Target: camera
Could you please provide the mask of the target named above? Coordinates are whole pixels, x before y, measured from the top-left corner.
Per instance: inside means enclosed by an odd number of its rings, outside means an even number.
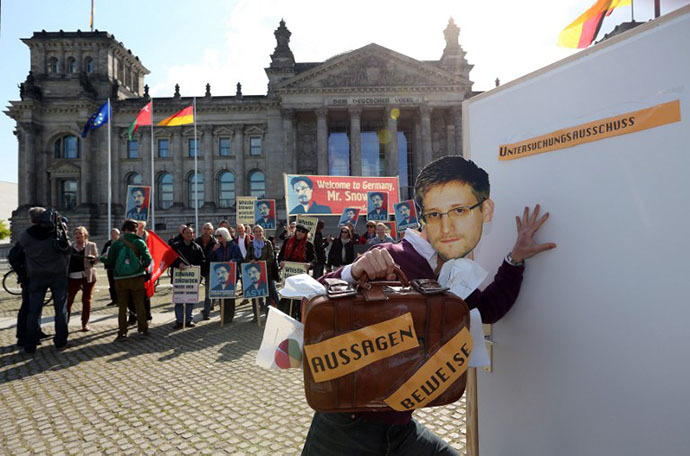
[[[51,208],[43,213],[41,217],[41,225],[55,233],[55,245],[58,250],[62,251],[66,251],[70,248],[69,235],[67,224],[69,222],[68,218],[62,215],[57,211]]]

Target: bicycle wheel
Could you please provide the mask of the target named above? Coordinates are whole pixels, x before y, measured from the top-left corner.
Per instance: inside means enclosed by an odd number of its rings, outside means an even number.
[[[20,283],[18,281],[18,275],[12,268],[4,275],[2,284],[4,289],[10,294],[17,296],[21,296],[22,292],[22,288]]]

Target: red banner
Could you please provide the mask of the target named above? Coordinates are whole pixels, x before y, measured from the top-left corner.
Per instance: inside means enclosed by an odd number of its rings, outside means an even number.
[[[310,214],[341,215],[344,209],[351,206],[367,212],[367,192],[380,192],[388,194],[388,212],[392,213],[393,205],[399,202],[399,184],[398,177],[372,177],[297,175],[285,175],[285,185],[286,205],[289,215]]]
[[[153,232],[149,231],[146,243],[153,260],[148,268],[151,272],[151,278],[146,284],[147,297],[152,297],[155,292],[155,284],[162,274],[179,256],[169,245]]]

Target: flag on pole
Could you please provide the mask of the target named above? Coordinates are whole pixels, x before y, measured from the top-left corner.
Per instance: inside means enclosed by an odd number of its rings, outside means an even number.
[[[94,1],[96,0],[91,0],[91,6],[90,25],[90,30],[93,31],[94,29],[94,16],[95,8]]]
[[[581,15],[561,32],[558,39],[558,45],[571,48],[585,48],[593,42],[597,35],[603,22],[605,16],[609,16],[614,9],[621,6],[631,5],[632,0],[597,0],[596,3]]]
[[[82,134],[82,138],[86,138],[89,131],[94,130],[98,128],[104,124],[108,122],[111,116],[111,110],[108,102],[106,102],[91,116],[85,125]]]
[[[176,126],[181,125],[190,124],[194,123],[193,105],[190,105],[177,113],[171,116],[164,119],[157,124],[159,126]]]
[[[155,292],[155,284],[162,274],[180,255],[174,250],[153,231],[149,231],[146,243],[152,258],[151,266],[149,266],[151,273],[151,278],[145,283],[147,297],[153,296]]]
[[[132,123],[129,128],[128,133],[129,140],[131,141],[133,135],[137,130],[139,126],[148,126],[152,125],[152,102],[150,102],[143,107],[139,113],[136,118]]]

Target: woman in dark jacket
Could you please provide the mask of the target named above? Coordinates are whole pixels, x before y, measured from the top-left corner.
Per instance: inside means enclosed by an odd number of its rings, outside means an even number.
[[[354,260],[354,243],[352,239],[352,234],[350,230],[346,225],[340,229],[340,237],[333,240],[331,248],[329,252],[327,265],[329,267],[337,268],[341,266],[351,264]]]
[[[266,263],[269,297],[273,302],[272,306],[277,306],[279,299],[276,288],[275,282],[277,270],[275,263],[275,259],[272,242],[264,238],[264,230],[262,226],[256,225],[253,229],[254,238],[248,250],[245,258],[245,262],[250,262],[265,261]],[[266,298],[258,298],[261,310],[267,310]],[[253,304],[256,305],[256,300],[252,299]]]
[[[240,276],[240,265],[243,259],[239,246],[233,240],[227,228],[218,228],[215,232],[215,237],[218,242],[213,248],[210,255],[210,262],[224,262],[233,261],[237,264],[236,276]],[[223,299],[220,305],[225,306],[224,324],[226,322],[231,323],[234,317],[235,311],[235,299]]]
[[[313,277],[317,279],[323,275],[326,262],[326,248],[329,244],[328,240],[324,239],[322,231],[325,225],[324,220],[320,220],[319,219],[314,237],[315,260],[313,270]]]

